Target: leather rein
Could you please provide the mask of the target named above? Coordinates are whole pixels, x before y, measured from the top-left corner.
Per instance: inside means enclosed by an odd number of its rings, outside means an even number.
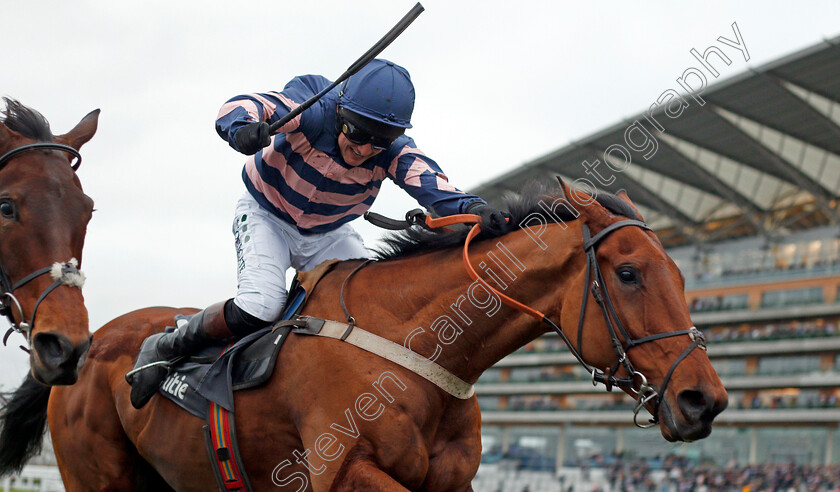
[[[78,262],[74,258],[66,262],[57,262],[50,266],[39,269],[13,283],[2,264],[0,264],[0,316],[5,316],[11,325],[3,338],[4,346],[13,331],[23,334],[31,348],[31,334],[38,308],[43,300],[54,290],[63,284],[77,286],[85,276],[78,269]],[[21,305],[13,292],[40,276],[50,274],[54,281],[39,296],[32,311],[31,317],[27,320]],[[38,150],[60,150],[70,154],[76,158],[76,162],[71,166],[75,173],[81,163],[81,156],[77,150],[70,146],[53,142],[37,142],[15,148],[0,156],[0,171],[13,159],[22,153]],[[13,309],[17,311],[20,322],[16,321],[13,313]],[[26,347],[20,346],[24,351],[29,352]]]
[[[596,256],[596,246],[612,232],[624,227],[637,227],[647,230],[652,230],[645,222],[631,219],[615,222],[592,237],[587,224],[582,226],[585,252],[587,256],[586,277],[578,324],[578,347],[574,346],[558,325],[542,313],[509,297],[495,289],[477,274],[469,259],[469,244],[480,232],[480,216],[467,214],[450,216],[433,219],[418,209],[407,213],[405,221],[389,219],[368,211],[364,217],[374,224],[392,230],[406,229],[416,224],[431,231],[439,231],[449,225],[462,224],[474,224],[465,240],[462,257],[469,276],[491,292],[498,296],[503,303],[547,325],[560,336],[572,354],[591,376],[593,385],[604,384],[608,392],[616,386],[630,391],[636,398],[634,409],[634,424],[641,428],[649,428],[659,423],[658,413],[662,400],[675,369],[696,347],[706,351],[705,337],[696,327],[634,338],[630,335],[621,322],[606,288],[606,284]],[[692,342],[677,358],[671,366],[658,391],[648,381],[645,375],[635,369],[627,356],[627,351],[644,343],[687,334]],[[613,368],[599,369],[586,362],[582,355],[582,335],[589,290],[601,310],[618,358]],[[344,281],[340,295],[342,307],[348,320],[352,319],[344,304],[344,287],[351,276],[371,261],[359,265]],[[647,424],[638,421],[640,411],[652,402],[653,406],[652,417]],[[616,374],[622,366],[629,376],[620,378]]]

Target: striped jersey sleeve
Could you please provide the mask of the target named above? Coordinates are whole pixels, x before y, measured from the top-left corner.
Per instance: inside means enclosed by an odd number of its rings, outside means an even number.
[[[328,79],[318,76],[305,76],[296,78],[287,85],[282,92],[254,93],[237,96],[229,100],[223,105],[218,114],[215,127],[220,137],[227,141],[234,150],[241,152],[236,146],[234,137],[237,131],[249,123],[263,121],[270,123],[277,121],[310,97],[319,92],[320,87],[330,84]],[[302,114],[291,120],[280,128],[275,133],[289,134],[300,130]]]
[[[390,161],[387,173],[390,178],[420,204],[440,216],[444,216],[465,213],[468,206],[476,202],[484,202],[481,198],[464,192],[451,185],[447,177],[435,161],[428,157],[417,147],[412,139],[406,138],[406,143],[400,148],[398,153]]]

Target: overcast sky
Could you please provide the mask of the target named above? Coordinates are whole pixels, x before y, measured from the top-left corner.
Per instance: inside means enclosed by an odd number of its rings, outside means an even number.
[[[335,78],[372,45],[415,4],[409,0],[207,2],[203,1],[1,1],[4,22],[0,34],[0,95],[15,98],[45,114],[55,134],[65,133],[93,108],[102,109],[98,134],[81,150],[85,160],[78,174],[88,195],[96,201],[96,211],[88,229],[83,266],[88,279],[84,292],[93,330],[122,313],[150,305],[205,306],[235,294],[235,256],[230,228],[234,204],[244,189],[239,175],[244,159],[217,136],[212,125],[221,105],[236,94],[280,90],[292,76],[310,73]],[[437,161],[455,186],[468,190],[517,166],[646,109],[667,89],[680,89],[675,80],[688,68],[700,66],[688,51],[718,45],[733,61],[729,67],[718,66],[722,79],[840,34],[840,2],[603,2],[423,0],[426,10],[381,56],[408,68],[417,91],[413,128],[409,133],[425,153]],[[26,355],[15,347],[23,338],[14,335],[8,348],[0,349],[0,386],[16,385],[27,369]],[[385,183],[373,210],[396,218],[418,205],[392,183]],[[733,22],[738,26],[751,59],[717,41],[720,35],[734,41]],[[381,233],[359,219],[354,224],[371,246]]]

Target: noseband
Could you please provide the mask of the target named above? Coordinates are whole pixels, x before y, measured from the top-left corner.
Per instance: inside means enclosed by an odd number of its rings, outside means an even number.
[[[34,323],[37,310],[43,300],[54,290],[61,285],[67,285],[81,288],[84,281],[84,274],[78,270],[78,263],[75,258],[63,263],[57,262],[50,266],[38,270],[13,283],[0,263],[0,316],[5,316],[11,324],[3,339],[4,346],[9,336],[15,331],[23,334],[31,347],[31,331]],[[54,281],[41,293],[34,306],[31,316],[27,322],[21,304],[15,296],[14,291],[41,276],[49,273]],[[51,142],[38,142],[18,147],[0,156],[0,171],[4,168],[7,163],[20,154],[35,150],[60,150],[68,153],[76,158],[76,163],[70,167],[76,172],[81,163],[81,156],[77,150],[67,145]],[[12,312],[16,308],[20,323],[16,322]],[[27,351],[26,347],[20,347]]]

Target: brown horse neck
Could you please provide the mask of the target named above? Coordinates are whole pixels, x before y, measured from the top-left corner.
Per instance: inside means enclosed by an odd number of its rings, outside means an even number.
[[[582,248],[578,226],[571,222],[567,230],[553,224],[539,240],[522,230],[478,244],[471,250],[470,257],[478,275],[491,287],[527,307],[558,320],[563,298],[571,290],[571,284],[583,263]],[[463,334],[443,353],[440,363],[471,383],[475,382],[482,373],[503,358],[517,350],[546,332],[547,326],[539,320],[494,299],[475,281],[470,286],[474,294],[467,296],[468,301],[476,300],[492,306],[485,309],[474,309],[473,323],[464,329]]]
[[[402,345],[445,368],[471,384],[490,366],[545,332],[545,324],[504,304],[480,282],[469,279],[462,257],[462,247],[378,264],[365,272],[377,293],[373,302],[370,289],[365,295],[361,286],[351,288],[348,305],[359,326]],[[488,285],[514,299],[553,318],[559,315],[559,308],[573,278],[572,271],[581,269],[583,259],[579,227],[571,223],[566,231],[554,224],[539,238],[546,249],[523,229],[500,237],[482,241],[470,246],[470,260],[477,273]],[[360,306],[367,306],[367,314]]]

